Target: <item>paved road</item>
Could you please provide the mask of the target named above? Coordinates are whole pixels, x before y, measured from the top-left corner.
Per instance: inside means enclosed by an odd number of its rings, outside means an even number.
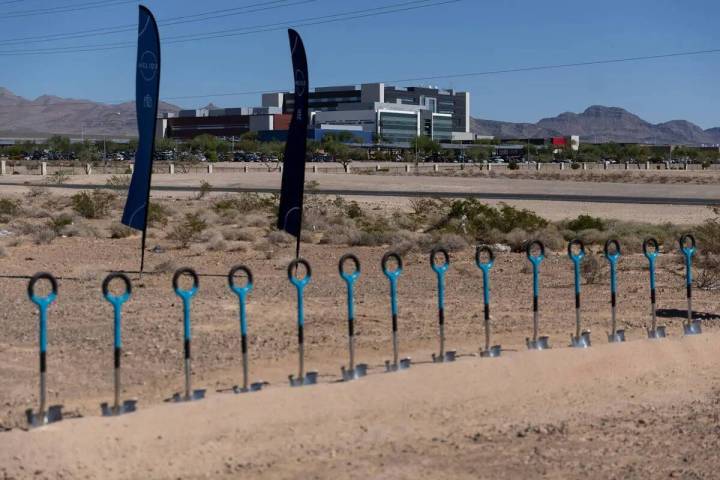
[[[568,202],[691,206],[720,205],[720,185],[672,184],[590,182],[470,177],[444,177],[401,175],[308,174],[306,179],[317,184],[306,193],[350,196],[475,198],[489,200],[547,201]],[[153,176],[153,191],[158,193],[165,192],[197,192],[202,181],[211,182],[213,192],[247,192],[274,193],[279,191],[281,177],[278,173],[215,174],[187,174],[179,175],[157,174]],[[107,175],[75,176],[63,185],[48,185],[39,180],[38,176],[13,175],[0,180],[1,190],[10,191],[40,185],[69,190],[104,188]]]
[[[720,198],[702,198],[667,196],[650,197],[646,196],[618,195],[599,195],[532,193],[455,191],[409,190],[369,190],[347,189],[317,188],[306,192],[306,194],[377,197],[423,197],[446,198],[475,198],[483,200],[509,200],[554,201],[570,202],[654,205],[720,206]],[[250,187],[214,186],[211,191],[225,193],[279,193],[280,189],[276,187]],[[174,185],[153,185],[153,191],[174,192],[199,192],[201,187]],[[98,189],[108,189],[106,185],[90,184],[65,184],[51,186],[57,188],[77,190]],[[48,186],[41,183],[20,185],[25,187],[40,186]],[[14,183],[4,183],[0,182],[0,186],[21,186]]]

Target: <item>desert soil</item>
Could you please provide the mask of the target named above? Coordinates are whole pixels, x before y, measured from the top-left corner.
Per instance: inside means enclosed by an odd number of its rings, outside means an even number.
[[[500,253],[492,273],[493,342],[504,346],[503,357],[491,360],[475,356],[482,341],[481,277],[470,250],[454,253],[447,279],[446,318],[447,345],[462,354],[456,363],[435,365],[428,361],[437,347],[436,281],[425,254],[408,253],[399,289],[401,354],[411,356],[416,364],[408,371],[384,375],[382,364],[391,354],[388,284],[378,267],[384,248],[352,248],[362,261],[362,275],[356,287],[357,357],[371,366],[370,376],[351,383],[338,383],[340,365],[347,363],[345,286],[337,274],[337,260],[349,248],[307,244],[302,251],[314,268],[306,294],[306,366],[320,371],[320,385],[291,389],[286,377],[297,369],[294,291],[285,270],[294,253],[291,245],[276,247],[270,254],[256,250],[194,253],[173,249],[147,254],[148,271],[170,259],[201,272],[200,292],[192,304],[194,386],[209,389],[206,401],[171,406],[162,401],[183,386],[181,302],[171,289],[171,272],[146,274],[140,282],[132,272],[135,290],[123,313],[123,398],[138,398],[140,411],[114,420],[99,417],[99,402],[112,400],[112,309],[101,296],[100,283],[109,270],[137,271],[138,236],[124,239],[59,238],[48,246],[18,245],[1,261],[0,430],[0,478],[426,478],[444,476],[463,478],[716,478],[720,443],[720,332],[716,327],[720,305],[718,293],[695,290],[695,309],[705,317],[705,335],[682,339],[681,328],[686,306],[682,265],[674,255],[660,256],[658,267],[658,308],[671,338],[660,341],[645,340],[650,310],[646,262],[642,254],[621,257],[619,276],[619,321],[629,340],[620,346],[607,344],[610,314],[607,278],[583,287],[584,323],[592,332],[593,346],[585,351],[566,348],[574,323],[571,263],[562,252],[550,254],[541,267],[541,333],[550,336],[552,351],[526,352],[524,342],[531,331],[531,275],[524,255]],[[37,405],[37,312],[26,296],[27,276],[44,269],[60,277],[59,299],[49,310],[49,401],[63,404],[70,419],[32,432],[23,431],[25,409]],[[243,262],[255,271],[255,288],[248,300],[251,376],[270,383],[264,391],[240,396],[219,392],[241,381],[238,301],[225,284],[228,269]]]

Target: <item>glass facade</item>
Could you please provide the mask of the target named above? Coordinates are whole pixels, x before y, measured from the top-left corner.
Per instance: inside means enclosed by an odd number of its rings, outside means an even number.
[[[440,141],[451,141],[453,128],[452,121],[452,117],[437,116],[433,116],[433,140]]]
[[[410,142],[417,136],[417,117],[415,113],[409,114],[390,112],[379,112],[379,132],[384,141],[389,143]]]

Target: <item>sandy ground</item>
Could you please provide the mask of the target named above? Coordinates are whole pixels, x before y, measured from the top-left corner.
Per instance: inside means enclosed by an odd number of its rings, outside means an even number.
[[[565,348],[574,323],[571,263],[564,254],[551,254],[541,267],[541,333],[551,336],[552,352],[526,352],[523,339],[531,333],[531,276],[524,255],[500,254],[492,274],[494,342],[506,349],[501,359],[481,359],[475,356],[482,341],[481,277],[469,251],[455,253],[447,281],[447,345],[463,354],[456,364],[429,365],[430,354],[437,349],[435,278],[424,254],[408,254],[400,284],[400,354],[412,356],[416,364],[410,371],[385,375],[380,366],[391,354],[388,285],[378,266],[384,248],[355,248],[364,268],[357,289],[358,359],[372,365],[370,377],[348,384],[337,384],[340,365],[346,362],[345,287],[338,276],[336,261],[348,248],[306,245],[302,253],[313,265],[313,278],[305,293],[307,366],[320,372],[320,385],[291,390],[286,375],[296,371],[295,293],[284,272],[293,254],[291,246],[276,248],[269,256],[257,251],[192,254],[187,250],[148,254],[149,271],[170,258],[202,272],[200,292],[193,304],[193,385],[210,389],[207,400],[190,405],[166,405],[162,401],[182,387],[182,345],[181,304],[170,288],[171,272],[143,276],[124,312],[124,398],[139,398],[140,412],[112,421],[98,417],[99,403],[112,398],[112,311],[100,295],[100,283],[109,270],[137,270],[137,237],[120,240],[63,237],[47,246],[22,245],[11,249],[9,257],[0,259],[2,299],[0,349],[0,427],[12,430],[0,434],[0,474],[7,478],[421,478],[449,475],[459,478],[713,478],[718,467],[720,382],[717,321],[720,305],[717,292],[695,291],[695,309],[707,319],[703,337],[679,338],[685,306],[681,263],[672,255],[661,256],[658,266],[658,306],[671,338],[658,343],[644,340],[649,311],[646,260],[639,254],[621,258],[619,277],[619,320],[629,340],[625,345],[607,345],[610,313],[607,279],[584,287],[585,326],[592,330],[594,346],[586,352]],[[21,430],[24,410],[37,404],[37,315],[25,292],[28,274],[44,269],[60,275],[60,295],[49,316],[49,387],[51,403],[61,402],[70,415],[82,417],[28,433]],[[256,285],[248,304],[252,378],[271,382],[266,391],[240,397],[217,392],[241,381],[237,298],[227,289],[225,275],[235,262],[252,266]]]
[[[719,199],[720,188],[707,185],[679,184],[656,185],[652,184],[624,184],[539,180],[413,176],[308,174],[306,180],[318,182],[318,188],[333,189],[399,190],[456,191],[469,191],[503,193],[555,194],[560,193],[590,195],[688,197]],[[621,203],[593,203],[529,200],[504,200],[507,204],[531,210],[552,221],[574,218],[583,213],[601,218],[654,223],[668,222],[683,225],[695,225],[713,217],[713,212],[708,208],[678,205],[625,205]],[[210,182],[214,187],[279,188],[281,176],[277,173],[217,174],[190,174],[176,175],[154,174],[153,185],[198,187],[202,181]],[[37,175],[15,175],[2,178],[2,182],[12,183],[1,187],[6,194],[25,194],[30,188],[23,184],[40,182]],[[402,208],[408,206],[411,200],[407,197],[343,196],[371,205],[380,205]],[[71,177],[70,183],[82,185],[104,185],[109,175],[86,176],[78,175]],[[174,192],[156,190],[151,194],[155,197],[193,197],[197,192]],[[49,187],[54,195],[71,195],[77,192],[73,189]],[[489,205],[499,204],[499,200],[484,200]]]

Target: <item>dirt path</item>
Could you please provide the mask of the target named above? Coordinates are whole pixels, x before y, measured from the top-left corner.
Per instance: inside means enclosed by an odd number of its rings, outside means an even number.
[[[498,359],[464,358],[451,365],[417,365],[398,374],[375,374],[349,384],[325,384],[297,389],[281,386],[249,395],[216,394],[194,404],[151,406],[119,419],[88,418],[67,421],[29,433],[18,431],[1,434],[0,471],[6,478],[434,478],[713,478],[720,463],[715,453],[720,445],[718,334],[692,338],[675,338],[660,342],[636,341],[621,345],[600,345],[584,351],[563,348],[544,352],[510,352]]]

